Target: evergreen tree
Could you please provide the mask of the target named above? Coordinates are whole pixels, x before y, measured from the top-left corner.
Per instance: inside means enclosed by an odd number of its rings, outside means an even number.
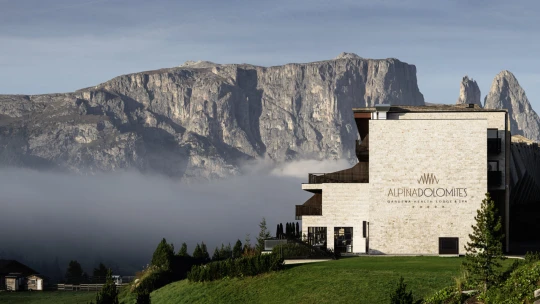
[[[295,226],[296,230],[295,237],[298,238],[300,238],[300,233],[299,224],[300,223],[296,222],[296,228]]]
[[[233,258],[238,258],[242,256],[242,242],[238,239],[233,248]]]
[[[216,247],[214,253],[212,257],[212,261],[217,261],[221,260],[219,248],[218,250],[218,247]]]
[[[165,238],[159,243],[154,253],[152,259],[151,264],[160,268],[166,271],[172,271],[172,265],[174,257],[174,248],[173,244],[168,244]]]
[[[407,291],[407,286],[404,282],[404,281],[403,277],[400,277],[398,284],[395,290],[394,291],[390,296],[390,303],[393,304],[419,304],[423,301],[419,300],[415,302],[415,300],[414,302],[412,291]]]
[[[498,281],[501,262],[504,258],[502,241],[504,237],[502,230],[501,218],[497,214],[495,203],[491,198],[489,193],[486,193],[486,197],[482,201],[481,206],[475,217],[476,225],[472,225],[473,233],[469,235],[470,241],[465,245],[466,253],[466,258],[463,264],[472,280],[481,285],[484,292],[490,287]]]
[[[106,275],[106,281],[101,290],[97,295],[96,298],[96,304],[117,304],[119,303],[118,296],[119,291],[116,288],[116,286],[112,278],[112,271],[109,269]],[[101,263],[100,266],[102,265]]]
[[[205,262],[206,262],[210,261],[210,257],[208,252],[206,244],[203,241],[201,244],[202,257],[204,261]]]
[[[280,224],[280,235],[283,239],[284,233],[283,225],[281,222]]]
[[[177,254],[178,256],[182,256],[185,257],[189,256],[188,252],[187,251],[187,244],[184,242],[181,247]]]
[[[280,237],[280,229],[279,231],[280,226],[278,223],[277,225],[275,237],[279,239]]]
[[[193,258],[197,259],[201,259],[203,258],[203,254],[200,246],[199,243],[197,243],[195,248],[193,254],[192,253]]]
[[[69,263],[67,270],[65,275],[66,283],[71,284],[80,284],[83,279],[83,273],[84,273],[80,264],[75,260],[71,260]]]
[[[232,258],[232,249],[230,243],[226,246],[225,246],[222,244],[219,254],[222,261],[223,260],[227,259]]]
[[[93,269],[93,277],[92,281],[95,283],[105,283],[106,281],[107,275],[109,271],[109,269],[102,263],[100,263],[98,267]]]
[[[262,220],[259,225],[260,229],[259,236],[258,234],[257,240],[256,251],[259,253],[263,251],[264,251],[264,239],[268,239],[272,236],[271,235],[267,228],[265,219],[263,216]]]

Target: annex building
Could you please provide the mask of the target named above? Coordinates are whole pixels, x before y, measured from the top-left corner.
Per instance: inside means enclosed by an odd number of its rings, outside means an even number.
[[[487,191],[496,203],[503,222],[506,250],[509,246],[509,185],[510,135],[508,113],[503,109],[483,109],[473,105],[439,106],[400,106],[378,105],[373,108],[361,108],[353,109],[355,119],[360,138],[356,143],[356,154],[359,162],[351,168],[333,173],[310,174],[308,183],[302,184],[302,189],[314,194],[303,205],[296,205],[296,220],[302,220],[302,233],[312,245],[324,247],[341,252],[379,254],[464,254],[476,213]]]

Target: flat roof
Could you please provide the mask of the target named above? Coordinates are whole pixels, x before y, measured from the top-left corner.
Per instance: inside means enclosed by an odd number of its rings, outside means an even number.
[[[460,105],[440,105],[418,106],[410,106],[392,105],[389,110],[388,113],[419,112],[508,112],[507,109],[488,109],[482,108],[477,105],[471,108],[468,104],[462,104]],[[364,108],[354,108],[352,109],[354,113],[367,113],[376,111],[376,107],[366,107]]]

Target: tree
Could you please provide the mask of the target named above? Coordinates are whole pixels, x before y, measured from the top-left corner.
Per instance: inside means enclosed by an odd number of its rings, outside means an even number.
[[[279,231],[280,226],[278,223],[277,225],[275,237],[279,239],[280,237],[280,229]]]
[[[210,257],[208,252],[206,244],[203,241],[201,244],[202,259],[203,257],[204,262],[206,262],[210,261]]]
[[[300,238],[300,233],[299,224],[300,223],[296,222],[296,228],[295,226],[296,230],[295,237],[298,238]]]
[[[174,248],[173,244],[168,244],[165,238],[159,243],[154,253],[152,259],[151,264],[160,268],[166,271],[172,271],[172,266],[174,255]]]
[[[281,222],[280,224],[280,235],[283,239],[284,233],[283,225]]]
[[[189,256],[188,252],[187,251],[187,245],[184,241],[184,243],[182,243],[181,247],[177,254],[179,256],[185,256],[183,257]]]
[[[501,265],[500,261],[504,260],[502,240],[503,239],[501,219],[498,215],[495,203],[491,198],[489,193],[486,193],[486,197],[482,201],[481,206],[475,217],[476,225],[472,225],[473,233],[469,235],[470,241],[465,245],[466,253],[466,258],[463,264],[468,273],[470,278],[475,282],[481,285],[484,292],[491,286],[497,282],[500,272],[499,268]]]
[[[258,253],[264,251],[264,239],[268,239],[272,236],[271,235],[267,228],[265,219],[263,216],[262,220],[259,225],[260,229],[259,236],[258,234],[256,249]]]
[[[222,244],[219,254],[222,261],[223,260],[227,259],[232,258],[232,249],[230,243],[226,246],[225,246]]]
[[[238,239],[233,248],[233,258],[238,258],[242,256],[242,242]]]
[[[66,283],[71,284],[80,284],[83,278],[83,271],[81,265],[75,260],[71,260],[69,263],[67,270],[65,275]]]
[[[100,263],[98,267],[93,269],[93,277],[92,281],[95,283],[105,283],[107,275],[109,271],[109,269],[102,263]]]
[[[203,257],[202,251],[200,246],[199,243],[197,243],[192,255],[194,257],[192,258],[198,259],[202,259]]]
[[[221,260],[219,248],[218,250],[218,247],[216,247],[214,253],[212,257],[212,261],[217,261]]]
[[[106,281],[101,290],[96,296],[96,304],[117,304],[119,303],[118,296],[119,291],[116,288],[116,286],[112,278],[112,271],[109,269],[106,275]],[[101,263],[100,266],[102,265]]]
[[[422,300],[419,300],[415,302],[413,296],[412,291],[407,291],[407,286],[404,282],[404,278],[400,277],[399,281],[396,287],[396,288],[390,296],[390,303],[393,304],[420,304]]]

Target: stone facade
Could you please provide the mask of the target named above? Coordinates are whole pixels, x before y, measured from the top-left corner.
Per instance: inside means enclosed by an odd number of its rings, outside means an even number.
[[[365,183],[326,183],[320,185],[323,197],[322,216],[304,216],[302,219],[302,235],[308,235],[308,227],[327,227],[327,238],[328,248],[333,248],[334,232],[334,227],[353,227],[353,252],[362,253],[366,253],[366,240],[362,235],[362,221],[369,221],[369,184]]]
[[[372,120],[370,126],[370,252],[375,253],[412,254],[438,254],[438,237],[459,237],[460,254],[465,252],[463,247],[468,240],[476,211],[479,207],[487,188],[486,160],[487,156],[486,140],[487,136],[487,120]],[[432,193],[420,196],[419,194],[408,196],[396,192],[403,188],[416,189],[436,189],[429,192],[444,192],[437,189],[455,189],[453,195],[443,194],[435,199]],[[426,174],[432,174],[437,181],[425,183],[419,180]]]
[[[476,213],[487,192],[498,193],[500,202],[504,207],[503,214],[508,215],[507,175],[508,127],[506,111],[461,110],[432,111],[426,110],[410,111],[406,109],[399,112],[388,112],[387,119],[369,119],[369,183],[337,183],[305,184],[301,187],[308,191],[322,191],[322,216],[302,216],[302,233],[308,235],[308,227],[327,227],[327,244],[329,249],[334,247],[334,227],[353,227],[353,252],[376,254],[440,254],[439,237],[458,238],[458,254],[464,254]],[[488,186],[487,161],[498,161],[502,176],[501,185],[496,187]],[[501,140],[501,153],[489,154],[487,144],[488,132],[498,135]],[[363,221],[368,221],[367,238],[363,238]],[[503,216],[503,224],[508,234],[508,219]]]

